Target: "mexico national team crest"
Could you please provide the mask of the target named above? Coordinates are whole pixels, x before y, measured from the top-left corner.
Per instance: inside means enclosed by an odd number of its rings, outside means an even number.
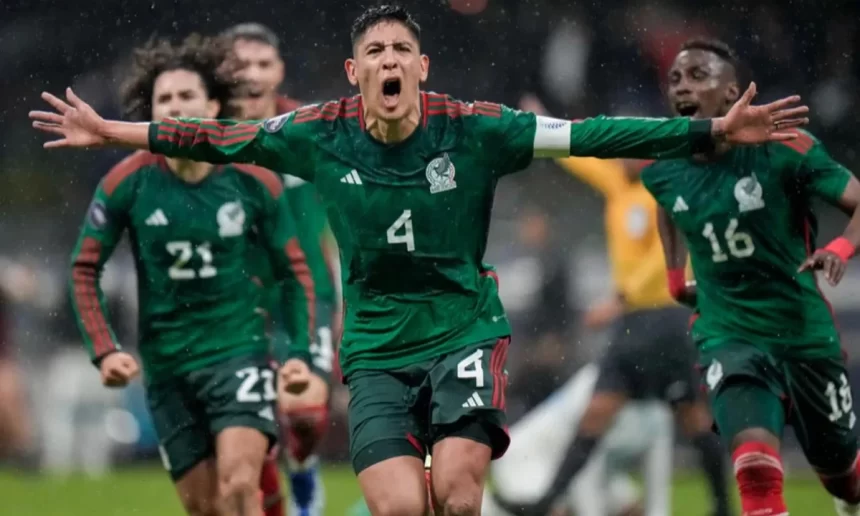
[[[217,213],[216,218],[218,224],[220,237],[235,237],[243,234],[246,215],[240,202],[236,201],[232,201],[224,204],[220,207]]]
[[[426,176],[430,184],[430,192],[433,194],[451,190],[456,188],[455,175],[455,168],[446,152],[442,157],[435,158],[430,162],[426,168]]]
[[[753,175],[744,177],[738,180],[734,188],[734,194],[738,204],[740,212],[746,212],[760,209],[766,207],[762,198],[763,192],[762,186],[758,181],[754,173]]]

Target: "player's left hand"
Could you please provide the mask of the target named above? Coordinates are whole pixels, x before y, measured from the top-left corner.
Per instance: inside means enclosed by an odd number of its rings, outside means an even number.
[[[808,270],[820,270],[824,272],[824,277],[831,286],[836,286],[841,280],[844,274],[846,267],[846,262],[840,256],[833,252],[825,249],[819,249],[802,263],[797,272],[802,272]]]
[[[297,359],[291,359],[286,361],[279,371],[279,383],[280,389],[292,394],[300,394],[307,389],[310,381],[311,373],[309,367],[303,360]]]
[[[728,143],[739,144],[755,144],[773,141],[782,141],[791,140],[797,137],[797,132],[790,129],[808,124],[809,120],[806,116],[809,110],[806,105],[797,106],[801,99],[798,95],[786,97],[768,104],[752,106],[751,103],[757,92],[754,81],[725,116],[713,120],[713,130],[715,135],[722,135]]]

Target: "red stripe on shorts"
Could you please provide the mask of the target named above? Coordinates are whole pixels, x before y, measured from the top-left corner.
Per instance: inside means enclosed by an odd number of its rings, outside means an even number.
[[[490,362],[490,369],[493,380],[493,388],[492,403],[494,407],[503,410],[505,409],[506,385],[506,381],[504,371],[506,361],[508,346],[510,342],[510,337],[505,337],[497,340],[492,352]]]

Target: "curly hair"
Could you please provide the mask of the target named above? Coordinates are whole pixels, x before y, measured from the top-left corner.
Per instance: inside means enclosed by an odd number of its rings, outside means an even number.
[[[162,73],[175,70],[186,70],[197,73],[200,77],[206,91],[208,98],[219,101],[221,107],[217,117],[222,118],[231,116],[235,98],[241,94],[241,85],[235,77],[235,73],[242,66],[233,54],[231,40],[221,37],[205,37],[196,33],[186,37],[178,46],[167,39],[151,39],[144,45],[133,52],[131,68],[121,88],[120,93],[124,114],[129,119],[137,121],[146,121],[152,118],[152,99],[155,82]]]

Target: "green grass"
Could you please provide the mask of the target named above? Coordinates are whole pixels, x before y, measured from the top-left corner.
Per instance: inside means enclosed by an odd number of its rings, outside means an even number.
[[[166,474],[157,467],[140,467],[120,471],[102,479],[95,480],[77,476],[62,480],[30,475],[19,475],[6,471],[0,471],[0,514],[18,514],[32,516],[118,516],[139,515],[182,516],[182,511]],[[833,514],[832,503],[816,480],[796,478],[786,482],[786,497],[792,514]],[[328,504],[326,515],[345,516],[348,510],[359,498],[359,490],[349,467],[332,467],[325,471]],[[687,516],[706,516],[708,496],[705,485],[697,476],[678,477],[673,490],[673,514]]]

